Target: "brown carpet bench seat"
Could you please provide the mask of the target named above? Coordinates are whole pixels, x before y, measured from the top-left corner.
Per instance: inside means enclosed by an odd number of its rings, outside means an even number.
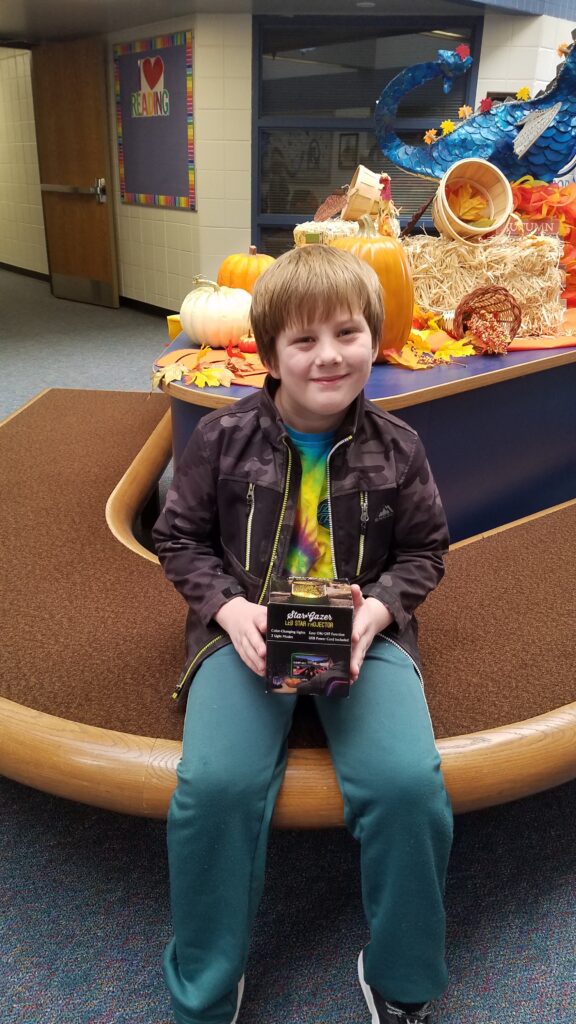
[[[0,773],[48,792],[127,813],[161,816],[166,813],[179,754],[184,711],[170,697],[183,660],[184,603],[165,580],[153,554],[141,546],[133,531],[134,516],[157,482],[170,456],[170,427],[165,396],[136,393],[49,389],[0,426],[0,461],[4,497],[0,512],[2,582],[0,690]],[[574,664],[576,549],[576,501],[456,546],[448,554],[446,579],[420,610],[420,634],[427,694],[449,792],[456,812],[518,798],[576,777],[576,686]],[[292,735],[288,770],[275,815],[276,824],[289,827],[320,827],[342,824],[342,807],[329,757],[310,700],[304,699]]]

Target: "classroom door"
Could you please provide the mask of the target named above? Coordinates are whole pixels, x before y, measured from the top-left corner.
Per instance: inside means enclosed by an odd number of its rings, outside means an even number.
[[[100,39],[86,39],[72,42],[41,44],[32,50],[32,83],[44,218],[52,293],[57,297],[114,307],[119,305],[117,260],[110,183],[110,137],[107,104],[105,42]]]

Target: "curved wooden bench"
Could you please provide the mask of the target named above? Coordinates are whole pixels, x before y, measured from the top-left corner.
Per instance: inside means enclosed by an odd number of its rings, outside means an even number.
[[[0,772],[16,780],[54,794],[122,812],[158,817],[166,815],[180,752],[179,740],[141,735],[66,719],[0,696]],[[448,790],[455,812],[480,808],[526,796],[576,777],[576,701],[517,722],[441,738],[438,743]],[[139,511],[170,457],[170,433],[168,417],[163,417],[107,500],[107,520],[111,530],[128,550],[118,547],[118,571],[142,567],[133,578],[130,599],[135,600],[134,588],[142,575],[142,588],[158,577],[155,556],[136,539],[133,526]],[[343,824],[342,803],[327,749],[301,748],[290,750],[286,775],[273,820],[280,827],[318,828]],[[491,534],[454,547],[454,552],[490,540]],[[576,503],[571,502],[545,513],[562,515]],[[511,527],[530,524],[545,517],[540,514]],[[159,692],[166,694],[172,680],[163,680]],[[422,610],[424,620],[428,615],[429,600]],[[168,616],[175,606],[168,598]]]

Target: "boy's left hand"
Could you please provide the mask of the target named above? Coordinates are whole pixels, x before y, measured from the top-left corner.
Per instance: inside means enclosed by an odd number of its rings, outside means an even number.
[[[351,682],[356,682],[366,654],[376,634],[387,628],[393,622],[393,617],[389,610],[378,600],[370,597],[364,598],[358,585],[352,584],[351,589],[354,609],[350,671]]]

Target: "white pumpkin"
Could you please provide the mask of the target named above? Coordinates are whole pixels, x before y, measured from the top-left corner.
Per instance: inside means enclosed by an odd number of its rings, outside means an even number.
[[[201,277],[194,278],[194,286],[183,301],[179,315],[182,328],[193,343],[210,345],[215,348],[225,348],[230,344],[237,344],[241,336],[248,332],[251,301],[251,294],[244,289],[222,286]]]

